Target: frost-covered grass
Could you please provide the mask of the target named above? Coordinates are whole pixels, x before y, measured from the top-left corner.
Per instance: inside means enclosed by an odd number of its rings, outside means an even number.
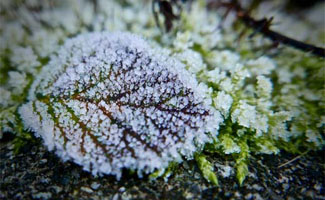
[[[206,10],[204,0],[193,3],[190,10],[184,9],[179,19],[170,33],[161,32],[156,26],[149,1],[124,1],[120,3],[113,1],[99,0],[95,10],[91,1],[83,0],[36,1],[30,0],[23,1],[0,0],[0,44],[0,136],[5,132],[15,133],[17,146],[31,138],[31,132],[24,130],[24,126],[31,127],[21,120],[18,109],[29,100],[40,99],[56,109],[61,109],[52,102],[40,94],[32,86],[33,81],[44,78],[45,66],[50,66],[55,56],[70,57],[59,51],[69,39],[88,32],[115,31],[126,31],[145,37],[150,46],[156,48],[158,52],[177,60],[187,71],[197,83],[192,89],[199,92],[223,116],[220,130],[208,132],[213,141],[206,145],[202,154],[198,147],[195,158],[205,177],[215,184],[217,179],[213,175],[213,169],[204,156],[205,151],[232,157],[236,160],[236,168],[238,180],[241,184],[249,170],[248,165],[250,155],[261,153],[276,154],[283,150],[299,153],[312,149],[321,149],[324,145],[325,107],[324,87],[325,75],[324,59],[286,47],[269,51],[265,49],[271,44],[260,36],[249,39],[245,38],[238,42],[239,33],[238,28],[243,25],[237,23],[232,26],[224,26],[223,30],[217,29],[221,19],[216,14]],[[63,66],[65,63],[58,63],[53,68]],[[91,41],[85,37],[80,43]],[[48,146],[54,139],[48,138]],[[56,78],[61,78],[62,70]],[[62,146],[63,140],[56,143]],[[180,76],[181,80],[189,78]],[[46,112],[46,108],[38,112]]]

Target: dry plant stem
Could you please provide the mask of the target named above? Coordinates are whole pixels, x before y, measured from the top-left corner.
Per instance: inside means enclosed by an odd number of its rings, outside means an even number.
[[[243,9],[237,1],[234,0],[228,3],[218,2],[213,1],[209,3],[213,6],[207,6],[210,8],[223,6],[234,10],[235,11],[238,18],[240,20],[247,26],[253,29],[254,29],[254,34],[256,33],[260,33],[274,42],[279,43],[290,46],[303,51],[309,52],[320,57],[325,58],[325,49],[320,47],[319,47],[299,41],[272,30],[271,31],[270,26],[272,21],[272,17],[271,19],[266,19],[266,18],[259,20],[257,20],[250,16],[248,12]]]
[[[307,150],[307,151],[303,153],[300,155],[299,155],[292,159],[278,166],[278,168],[281,168],[299,159],[307,154],[310,150]]]

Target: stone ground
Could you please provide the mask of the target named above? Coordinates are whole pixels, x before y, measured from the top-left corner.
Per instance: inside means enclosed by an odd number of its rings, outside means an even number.
[[[69,162],[64,163],[51,152],[47,151],[40,143],[36,144],[26,145],[20,154],[14,155],[12,139],[0,140],[0,199],[111,199],[115,200],[124,199],[275,199],[325,199],[325,170],[324,151],[310,152],[295,161],[280,168],[278,166],[297,156],[285,153],[276,156],[272,155],[255,156],[251,160],[249,169],[250,173],[241,188],[235,178],[234,172],[230,170],[227,177],[222,177],[228,166],[234,166],[233,161],[210,154],[208,158],[214,165],[219,177],[219,187],[212,186],[203,179],[195,163],[191,161],[180,164],[176,172],[165,182],[162,178],[151,182],[147,177],[140,179],[131,174],[124,172],[122,180],[116,181],[113,176],[94,177],[90,174],[83,171],[81,167]]]

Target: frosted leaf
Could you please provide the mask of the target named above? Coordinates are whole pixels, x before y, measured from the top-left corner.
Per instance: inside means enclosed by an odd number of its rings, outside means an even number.
[[[55,149],[57,154],[64,160],[72,160],[94,174],[113,174],[119,179],[123,168],[135,169],[140,176],[144,173],[167,167],[170,161],[180,162],[183,156],[191,158],[194,152],[209,140],[207,132],[216,133],[222,118],[218,111],[214,110],[204,94],[199,91],[200,87],[192,74],[185,70],[184,64],[149,46],[147,42],[139,37],[128,33],[110,33],[105,32],[84,34],[72,39],[67,40],[57,54],[53,55],[48,65],[43,68],[40,74],[31,87],[29,95],[29,102],[21,107],[19,111],[26,127],[30,129],[43,138],[45,144],[50,150]]]

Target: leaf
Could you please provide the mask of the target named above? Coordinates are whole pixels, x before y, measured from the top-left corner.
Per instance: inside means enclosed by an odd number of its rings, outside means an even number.
[[[57,153],[65,160],[72,160],[95,174],[100,173],[112,174],[120,178],[122,169],[126,168],[137,171],[139,175],[167,167],[171,161],[179,162],[183,156],[191,158],[196,149],[209,141],[207,131],[216,132],[221,120],[220,114],[207,104],[201,91],[196,91],[197,83],[193,76],[185,70],[184,65],[178,61],[149,46],[146,41],[139,37],[128,33],[103,33],[84,34],[72,39],[68,40],[57,54],[52,56],[50,62],[42,71],[31,87],[29,102],[19,110],[26,127],[34,131],[37,136],[41,136],[49,150],[55,149]]]

